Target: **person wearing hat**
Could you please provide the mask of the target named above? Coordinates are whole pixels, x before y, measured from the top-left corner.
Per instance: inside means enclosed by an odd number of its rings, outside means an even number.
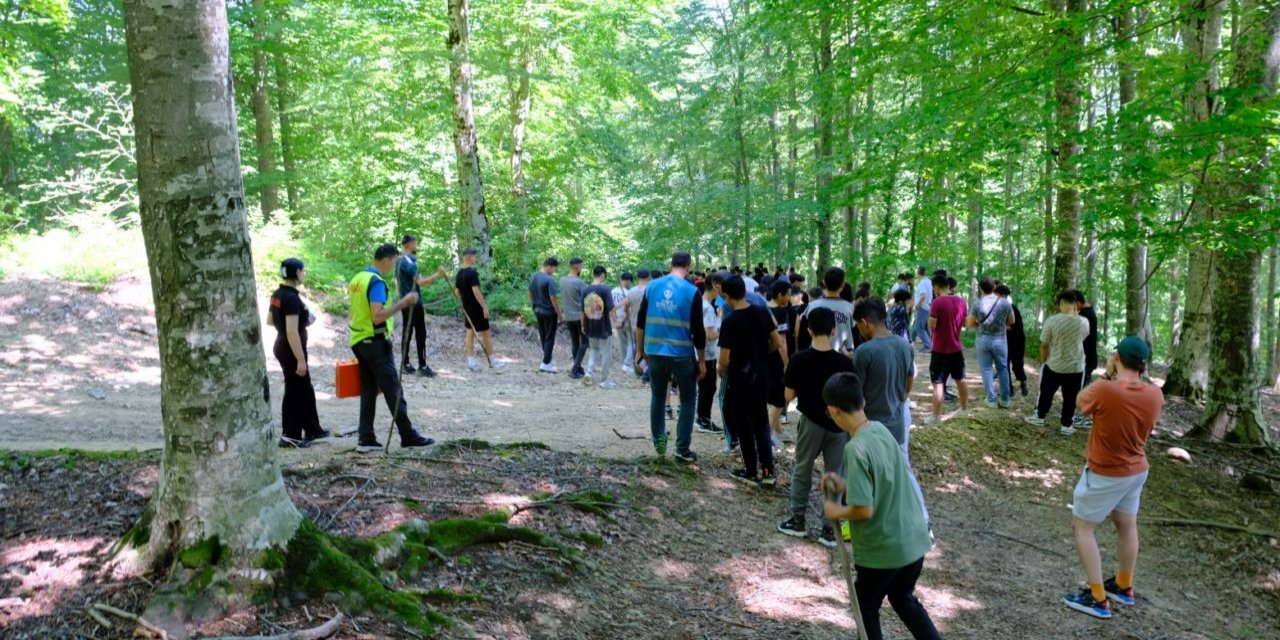
[[[314,322],[315,316],[310,313],[299,295],[298,288],[305,280],[305,266],[299,258],[288,258],[281,263],[279,272],[283,282],[271,296],[269,304],[269,321],[278,332],[273,347],[273,353],[280,365],[284,376],[284,393],[282,401],[281,420],[283,435],[278,444],[283,448],[307,448],[312,441],[328,437],[330,432],[320,427],[315,394],[310,375],[307,359],[307,327]]]
[[[627,306],[628,293],[633,288],[633,281],[632,274],[628,271],[623,271],[620,277],[619,285],[611,290],[614,309],[613,315],[614,331],[618,337],[620,352],[622,356],[622,370],[626,373],[633,373],[632,362],[634,358],[634,332],[629,317]]]
[[[466,332],[464,347],[468,368],[474,371],[479,368],[475,353],[475,340],[478,334],[491,368],[500,368],[504,365],[496,359],[490,335],[490,311],[480,287],[479,275],[475,267],[478,251],[474,248],[468,247],[462,251],[463,268],[459,270],[455,277],[455,291],[461,304]]]
[[[378,393],[381,391],[397,426],[402,447],[424,447],[434,443],[433,439],[424,437],[415,430],[410,420],[390,340],[393,333],[395,315],[418,302],[418,292],[410,291],[389,307],[389,289],[385,279],[395,268],[400,252],[393,244],[387,243],[376,248],[372,265],[358,273],[349,281],[350,331],[349,343],[357,360],[361,385],[357,453],[371,453],[382,449],[373,428]]]
[[[1080,392],[1077,401],[1081,413],[1093,418],[1085,453],[1086,467],[1074,490],[1072,510],[1072,522],[1077,549],[1090,587],[1062,599],[1069,608],[1103,619],[1112,617],[1111,601],[1127,605],[1135,604],[1133,582],[1139,547],[1137,519],[1141,495],[1148,475],[1149,465],[1143,449],[1165,404],[1163,394],[1159,388],[1143,379],[1150,356],[1149,344],[1137,336],[1128,336],[1121,341],[1106,362],[1106,376]],[[1094,530],[1107,517],[1111,518],[1117,530],[1118,572],[1111,578],[1103,579],[1101,557]]]

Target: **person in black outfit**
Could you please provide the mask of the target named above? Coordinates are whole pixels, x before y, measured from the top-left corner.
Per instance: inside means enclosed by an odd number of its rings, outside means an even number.
[[[781,417],[787,406],[783,384],[783,379],[790,356],[796,353],[796,345],[795,328],[798,324],[798,319],[790,303],[791,293],[791,285],[784,281],[776,281],[769,286],[768,308],[777,326],[777,332],[782,336],[785,347],[769,355],[769,385],[767,401],[769,409],[770,428],[775,437],[789,442],[782,429]]]
[[[745,467],[731,472],[731,478],[772,488],[776,483],[777,478],[773,455],[766,399],[769,381],[768,358],[775,351],[786,349],[768,308],[749,304],[745,298],[747,293],[745,283],[739,275],[726,279],[721,288],[734,312],[722,321],[719,346],[718,373],[727,380],[724,408],[726,427],[738,436]]]
[[[1085,374],[1082,388],[1090,383],[1094,372],[1098,365],[1097,341],[1098,337],[1098,321],[1095,310],[1087,301],[1083,293],[1078,289],[1072,291],[1076,298],[1076,306],[1080,316],[1087,319],[1089,326],[1089,332],[1083,342],[1083,346],[1085,357]]]
[[[295,447],[302,448],[308,447],[312,441],[328,437],[331,433],[320,426],[315,397],[307,361],[307,328],[315,319],[300,298],[297,288],[305,279],[304,263],[296,258],[288,258],[281,263],[280,274],[284,281],[272,295],[269,304],[269,321],[278,332],[272,352],[282,368],[285,383],[281,417],[283,435],[278,444],[283,448]]]
[[[408,234],[402,237],[403,252],[396,266],[396,279],[399,296],[403,297],[412,291],[418,294],[417,301],[402,311],[401,359],[404,373],[417,373],[421,376],[431,378],[437,375],[426,363],[425,314],[420,287],[446,276],[443,266],[439,266],[434,272],[427,276],[421,276],[417,260],[417,237]],[[409,362],[409,350],[411,342],[416,343],[418,366],[416,370]]]
[[[1025,369],[1026,337],[1023,317],[1017,305],[1011,304],[1014,319],[1014,323],[1008,329],[1006,334],[1009,352],[1009,366],[1014,377],[1019,383],[1023,397],[1028,396],[1027,375]],[[998,297],[1007,298],[1011,295],[1011,291],[1007,285],[998,283],[994,291]]]

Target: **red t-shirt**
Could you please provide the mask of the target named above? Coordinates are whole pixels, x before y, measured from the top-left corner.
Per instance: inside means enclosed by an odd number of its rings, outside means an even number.
[[[1150,468],[1143,449],[1163,408],[1164,396],[1159,388],[1149,383],[1098,380],[1081,390],[1076,402],[1083,414],[1093,416],[1093,424],[1087,441],[1086,456],[1088,469],[1099,475],[1110,477],[1125,477],[1142,473]]]
[[[938,353],[955,353],[963,351],[960,335],[968,310],[967,305],[961,297],[954,295],[945,295],[934,299],[929,314],[931,318],[937,318],[932,338],[932,351]]]

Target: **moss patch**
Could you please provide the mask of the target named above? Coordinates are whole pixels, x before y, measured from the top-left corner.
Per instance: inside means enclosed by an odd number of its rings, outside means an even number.
[[[217,536],[213,536],[178,552],[177,559],[180,564],[189,569],[198,570],[216,566],[220,563],[222,558],[227,556],[227,550],[224,545],[221,545]]]

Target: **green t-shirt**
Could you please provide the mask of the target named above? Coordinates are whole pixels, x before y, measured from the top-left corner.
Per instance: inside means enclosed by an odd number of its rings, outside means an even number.
[[[906,566],[923,557],[932,546],[921,506],[912,485],[908,469],[897,441],[881,422],[871,421],[857,432],[844,448],[844,467],[847,486],[846,504],[873,507],[873,515],[869,521],[851,523],[856,565],[877,569],[891,569]]]

